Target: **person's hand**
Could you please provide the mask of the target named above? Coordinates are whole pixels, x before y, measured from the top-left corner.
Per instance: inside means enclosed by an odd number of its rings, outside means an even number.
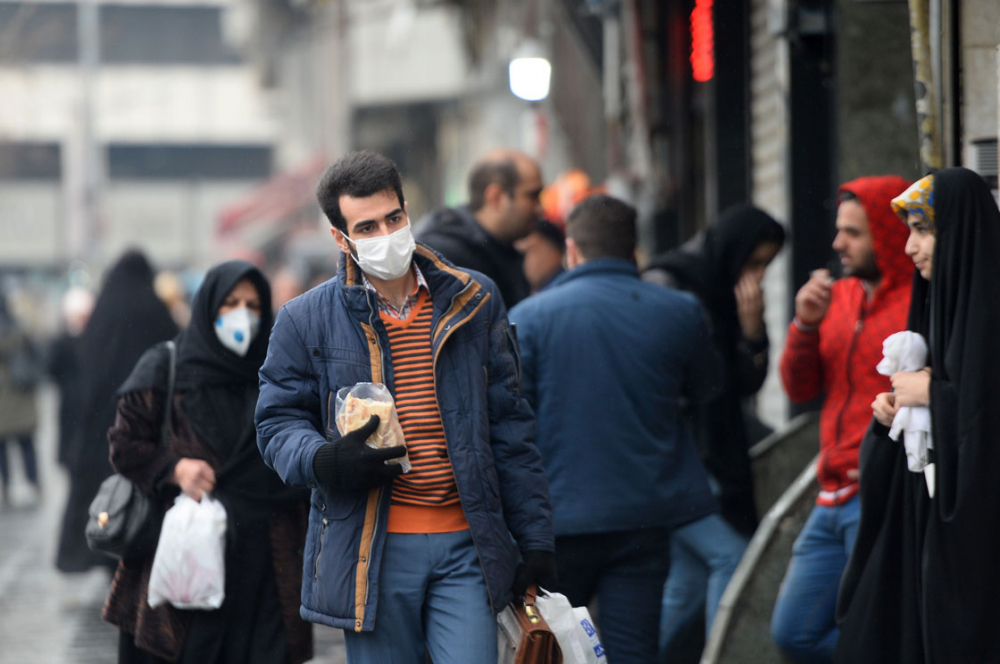
[[[753,274],[745,274],[737,283],[734,290],[737,306],[737,310],[739,321],[744,337],[753,341],[760,341],[764,334],[764,323],[763,318],[764,304],[762,290],[758,280]]]
[[[931,376],[929,368],[914,372],[897,372],[890,377],[895,395],[895,402],[898,407],[904,407],[927,406],[930,401],[930,386]]]
[[[179,486],[184,493],[199,503],[204,493],[213,491],[216,481],[215,471],[205,460],[184,457],[176,464],[172,479],[173,483]]]
[[[795,315],[802,324],[811,326],[819,324],[825,316],[831,301],[831,288],[832,280],[828,270],[819,269],[813,271],[809,279],[796,294],[795,301]]]
[[[317,452],[313,461],[313,469],[317,480],[327,488],[347,492],[362,492],[389,482],[402,473],[402,466],[398,464],[385,464],[387,460],[402,457],[407,453],[406,446],[400,445],[376,449],[368,446],[365,441],[377,430],[380,420],[377,415],[373,415],[365,425],[344,435],[340,439],[323,445]]]
[[[534,584],[547,590],[554,590],[557,583],[554,552],[546,551],[524,551],[523,560],[516,569],[512,590],[515,597],[522,597],[529,586]]]
[[[890,427],[899,408],[896,402],[896,395],[891,392],[879,393],[872,403],[873,415],[878,422],[886,427]]]

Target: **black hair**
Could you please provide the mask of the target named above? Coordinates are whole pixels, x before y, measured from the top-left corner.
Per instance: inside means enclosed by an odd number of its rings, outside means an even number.
[[[513,197],[520,178],[515,162],[511,157],[504,159],[482,161],[475,166],[470,173],[468,181],[469,199],[469,207],[474,212],[480,210],[485,202],[485,190],[491,184],[498,183],[508,195]]]
[[[395,164],[388,158],[376,152],[365,150],[349,153],[329,167],[323,176],[317,188],[317,198],[321,208],[333,227],[346,234],[347,230],[347,222],[340,209],[340,198],[345,195],[355,198],[365,198],[387,190],[395,191],[401,208],[404,204],[401,177]]]
[[[565,235],[562,229],[557,225],[546,220],[539,220],[536,224],[534,231],[539,234],[542,238],[561,252],[565,252]]]
[[[570,212],[567,219],[566,230],[567,237],[573,239],[584,259],[589,260],[607,257],[629,259],[633,259],[637,235],[636,223],[637,213],[635,208],[620,200],[603,194],[595,194],[578,203]]]
[[[837,201],[838,205],[844,202],[849,201],[856,201],[860,203],[858,196],[852,192],[848,190],[841,190],[838,195]]]

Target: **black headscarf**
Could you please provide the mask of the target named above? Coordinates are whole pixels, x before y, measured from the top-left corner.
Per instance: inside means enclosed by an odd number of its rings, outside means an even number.
[[[105,477],[111,471],[107,459],[106,431],[114,422],[116,389],[124,382],[143,353],[157,343],[177,335],[177,328],[168,311],[153,289],[153,271],[146,257],[136,249],[124,254],[109,272],[79,343],[83,425],[70,453],[73,458],[101,459],[93,462],[100,466]]]
[[[178,354],[177,389],[183,391],[208,385],[236,385],[257,384],[259,369],[266,357],[268,341],[273,321],[270,286],[262,273],[250,263],[242,260],[233,260],[215,266],[206,275],[194,298],[190,325],[177,338]],[[255,287],[261,299],[260,330],[251,343],[247,353],[243,358],[221,344],[214,330],[214,324],[220,307],[229,293],[243,279],[249,280]]]
[[[764,243],[772,243],[781,248],[786,237],[782,226],[763,210],[750,205],[736,205],[725,210],[716,222],[680,248],[653,259],[649,267],[663,269],[672,273],[682,287],[695,293],[709,309],[731,310],[735,322],[735,297],[733,291],[746,261],[757,247]]]
[[[229,459],[237,453],[248,454],[256,449],[253,422],[253,412],[258,394],[258,371],[266,356],[272,321],[270,286],[259,269],[246,261],[234,260],[215,266],[209,271],[194,298],[190,325],[177,338],[177,361],[176,390],[185,395],[181,406],[198,433],[223,459]],[[219,309],[230,292],[244,278],[255,286],[261,301],[260,328],[243,358],[223,345],[213,329]]]

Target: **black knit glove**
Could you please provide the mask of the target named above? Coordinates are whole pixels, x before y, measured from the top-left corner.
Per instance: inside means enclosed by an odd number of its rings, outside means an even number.
[[[373,415],[365,425],[342,436],[339,440],[324,444],[317,452],[313,461],[313,471],[320,484],[326,488],[347,492],[362,492],[387,483],[402,473],[402,466],[398,464],[386,465],[385,460],[402,457],[406,454],[406,447],[401,445],[376,449],[368,446],[364,443],[376,430],[380,421],[378,415]]]
[[[516,570],[512,590],[515,597],[522,597],[530,584],[536,584],[541,588],[548,590],[554,590],[557,582],[554,553],[547,551],[524,551],[523,560]]]

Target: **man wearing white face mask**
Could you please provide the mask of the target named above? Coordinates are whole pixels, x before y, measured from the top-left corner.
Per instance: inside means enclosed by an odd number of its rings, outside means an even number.
[[[261,393],[256,412],[258,443],[265,460],[288,484],[312,488],[312,506],[303,579],[302,615],[311,621],[345,629],[348,662],[362,664],[390,661],[421,662],[428,653],[436,664],[497,661],[496,613],[530,584],[554,585],[554,541],[549,493],[534,438],[534,418],[520,391],[516,344],[496,284],[480,273],[456,267],[413,239],[398,171],[389,159],[369,151],[346,155],[326,172],[317,194],[342,253],[337,276],[284,306],[278,315],[260,378]],[[355,431],[340,435],[334,421],[335,393],[361,382],[384,383],[392,393],[407,446],[375,450],[363,444],[378,425],[377,416]],[[408,452],[413,468],[408,474],[384,462]]]

